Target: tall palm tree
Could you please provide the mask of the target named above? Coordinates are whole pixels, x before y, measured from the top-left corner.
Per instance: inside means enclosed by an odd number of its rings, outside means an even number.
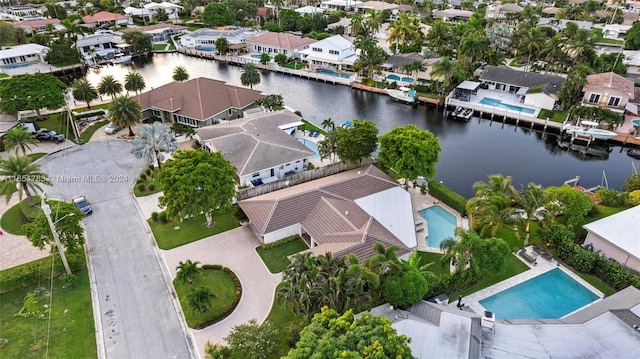
[[[429,46],[434,49],[442,56],[450,56],[453,54],[453,50],[450,45],[451,32],[449,23],[445,22],[440,19],[436,19],[433,23],[431,28],[426,36],[427,43],[431,45]]]
[[[443,79],[443,93],[447,93],[450,89],[452,83],[451,80],[453,78],[459,78],[464,75],[464,71],[458,62],[452,61],[447,57],[442,57],[439,61],[435,62],[432,68],[431,75],[433,77],[438,77]]]
[[[405,64],[401,66],[401,70],[409,74],[413,77],[415,73],[422,69],[422,61],[416,60]]]
[[[113,100],[109,108],[109,113],[114,124],[124,127],[124,126],[128,127],[130,137],[134,136],[131,126],[139,121],[142,116],[140,103],[126,96],[116,96]]]
[[[392,245],[386,248],[379,241],[373,244],[373,248],[377,254],[369,259],[365,264],[368,268],[381,277],[389,273],[397,272],[401,270],[400,263],[397,256],[397,252],[400,248],[396,245]]]
[[[379,65],[383,64],[387,57],[387,53],[378,46],[374,46],[366,50],[360,53],[360,55],[354,64],[354,69],[357,71],[362,71],[365,76],[369,77],[377,70]]]
[[[481,60],[485,52],[485,50],[489,45],[489,40],[485,35],[481,34],[474,33],[470,33],[462,37],[459,49],[459,58],[462,60],[468,65],[475,69],[475,63]]]
[[[173,71],[173,75],[172,77],[174,81],[183,82],[189,79],[189,75],[185,67],[181,66],[176,66]]]
[[[211,305],[211,301],[216,298],[216,296],[210,286],[199,286],[195,288],[191,288],[187,295],[187,302],[189,306],[194,312],[198,312],[203,313],[208,311]]]
[[[364,20],[364,28],[368,33],[373,34],[377,33],[380,29],[383,23],[382,12],[371,9],[367,11],[367,16]]]
[[[544,46],[545,42],[545,35],[540,28],[535,27],[526,32],[520,42],[519,49],[524,52],[528,53],[527,64],[529,65],[531,61],[534,54],[539,54]],[[537,55],[533,58],[536,59]]]
[[[38,145],[39,141],[23,126],[19,126],[14,128],[13,128],[6,132],[3,141],[5,148],[8,150],[15,148],[16,150],[21,149],[25,157],[26,155],[26,150],[31,149],[29,145]]]
[[[98,86],[98,92],[102,95],[108,95],[113,98],[114,97],[122,92],[123,88],[122,84],[118,81],[111,75],[105,75],[101,80]]]
[[[331,131],[335,130],[335,123],[332,119],[331,117],[324,119],[321,124],[324,129],[331,129]]]
[[[149,163],[156,161],[158,167],[158,171],[161,171],[161,163],[163,159],[163,153],[169,153],[176,150],[178,146],[175,138],[168,127],[164,126],[161,122],[155,122],[150,125],[142,125],[139,130],[139,134],[133,142],[133,149],[132,151],[137,158],[143,158]]]
[[[177,271],[176,273],[176,277],[186,283],[192,284],[194,278],[196,274],[197,274],[201,271],[201,267],[199,266],[200,262],[196,261],[194,262],[190,260],[186,260],[185,262],[180,261],[178,266],[176,267]]]
[[[254,85],[260,83],[260,74],[257,68],[252,64],[248,63],[243,66],[243,70],[240,78],[243,86],[248,86],[252,89]]]
[[[512,196],[516,191],[512,184],[512,180],[511,176],[504,176],[500,174],[489,175],[487,182],[478,181],[473,184],[473,188],[475,192],[475,197],[486,198],[496,195],[501,194],[507,196]]]
[[[351,35],[358,36],[359,36],[362,31],[363,33],[364,27],[364,23],[362,14],[358,13],[352,15],[350,22]]]
[[[474,256],[482,243],[482,239],[472,230],[466,231],[461,228],[457,228],[455,232],[457,239],[451,238],[446,239],[441,242],[440,247],[445,253],[441,258],[442,263],[449,263],[456,268],[456,271],[462,271],[469,267],[474,272],[478,272],[479,269],[475,260]]]
[[[90,102],[98,98],[98,93],[94,86],[89,83],[86,79],[82,78],[74,81],[72,85],[72,94],[75,99],[79,101],[87,102],[87,108],[90,109]]]
[[[133,91],[137,94],[147,86],[142,75],[137,72],[129,72],[125,77],[125,81],[124,86],[126,91]]]
[[[388,41],[391,43],[395,43],[396,47],[396,52],[398,52],[398,46],[400,45],[405,46],[418,39],[421,35],[418,27],[416,18],[405,13],[401,13],[397,20],[393,21],[388,27],[389,33]]]
[[[35,205],[32,195],[32,191],[42,191],[41,184],[48,185],[52,185],[48,174],[41,171],[40,165],[32,162],[25,156],[11,156],[4,159],[0,159],[0,193],[4,194],[8,203],[14,188],[20,186],[22,191],[18,192],[21,200],[23,191],[31,206]]]
[[[515,200],[516,206],[521,212],[521,218],[524,223],[524,227],[526,235],[524,245],[527,246],[530,234],[530,224],[535,220],[541,218],[547,213],[544,207],[547,203],[547,196],[545,191],[542,186],[534,183],[529,183],[527,187],[516,193]]]
[[[428,269],[434,262],[422,265],[422,259],[419,254],[418,250],[414,250],[409,257],[408,260],[400,260],[404,263],[411,267],[417,269],[422,275],[425,279],[430,280],[436,279],[438,278],[433,272]]]

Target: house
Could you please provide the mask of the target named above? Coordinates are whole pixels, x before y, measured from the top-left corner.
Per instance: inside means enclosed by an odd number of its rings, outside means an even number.
[[[442,19],[442,21],[449,22],[464,22],[468,21],[470,17],[474,14],[473,12],[468,10],[454,9],[447,9],[443,10],[434,12],[434,18],[438,19]]]
[[[41,33],[45,31],[48,25],[52,25],[54,30],[61,30],[65,28],[64,26],[60,24],[60,19],[53,19],[28,20],[13,23],[13,27],[24,29],[26,33],[30,34],[37,33]]]
[[[596,252],[601,252],[605,257],[614,259],[619,263],[636,272],[640,272],[640,205],[584,225],[583,228],[588,232],[584,242],[585,247],[591,249]]]
[[[305,50],[301,51],[307,61],[317,67],[322,67],[343,70],[349,70],[353,68],[353,65],[358,58],[353,43],[340,35],[335,35],[330,37],[313,43],[310,47]]]
[[[200,77],[184,82],[173,82],[143,93],[133,98],[140,103],[143,113],[142,120],[154,117],[158,118],[164,122],[178,123],[194,127],[201,127],[239,118],[243,116],[243,111],[253,107],[256,100],[261,97],[260,92],[246,88],[228,85],[221,81]]]
[[[489,21],[493,20],[501,22],[506,23],[510,26],[515,27],[518,23],[517,18],[518,14],[522,13],[525,9],[514,3],[509,3],[503,4],[498,1],[488,5],[486,11],[485,18]]]
[[[516,70],[505,67],[487,66],[480,76],[481,87],[491,90],[494,90],[516,95],[519,99],[520,103],[538,108],[553,110],[558,100],[557,94],[565,80],[563,77]]]
[[[297,8],[294,10],[301,15],[309,14],[313,15],[314,14],[323,14],[325,10],[325,9],[319,7],[309,6],[305,6]]]
[[[104,25],[109,26],[127,26],[133,24],[132,18],[127,15],[123,15],[104,11],[100,11],[91,15],[87,15],[82,17],[83,24],[80,25],[89,28],[94,28],[99,27]]]
[[[46,18],[43,15],[45,9],[44,6],[40,6],[39,8],[31,6],[12,6],[8,7],[0,7],[0,19],[12,21],[19,22],[27,20],[42,20]]]
[[[627,68],[627,74],[640,75],[640,51],[634,50],[624,50],[623,53],[622,62]],[[640,98],[637,99],[640,100]]]
[[[407,72],[402,68],[406,65],[415,62],[422,62],[424,58],[421,54],[415,53],[408,53],[404,54],[398,54],[390,56],[382,67],[385,69],[384,74],[388,81],[394,81],[400,85],[404,85],[406,83],[413,83],[415,80],[414,76],[418,73],[418,70]]]
[[[188,32],[188,27],[177,25],[159,23],[161,24],[156,24],[147,26],[132,28],[128,28],[119,30],[122,34],[134,31],[139,31],[152,37],[152,42],[156,43],[160,43],[167,42],[170,38],[172,36]]]
[[[612,72],[595,74],[586,76],[586,83],[583,88],[584,95],[582,102],[582,106],[595,106],[604,107],[618,113],[623,113],[626,105],[629,101],[634,99],[634,81]]]
[[[218,38],[226,38],[229,44],[240,44],[261,34],[262,33],[252,29],[229,27],[230,28],[214,29],[203,28],[184,35],[180,39],[181,46],[195,49],[206,48],[215,48],[215,43]]]
[[[104,32],[99,32],[79,38],[76,42],[76,47],[79,53],[83,56],[90,55],[94,53],[101,54],[110,51],[114,53],[117,52],[118,45],[123,44],[121,36],[110,31]]]
[[[418,71],[417,78],[419,82],[427,83],[431,83],[432,81],[441,82],[444,80],[443,76],[433,76],[431,73],[433,69],[434,64],[441,60],[441,57],[435,57],[431,58],[427,58],[423,60],[422,64],[422,68]]]
[[[28,44],[13,46],[9,48],[6,47],[0,51],[0,62],[2,66],[9,65],[17,65],[38,62],[45,62],[44,58],[51,48],[34,43],[32,44]]]
[[[310,44],[315,43],[317,40],[310,38],[303,38],[299,36],[286,33],[281,33],[269,32],[252,38],[246,41],[248,50],[260,53],[266,53],[272,56],[279,54],[284,54],[291,58],[300,58],[299,53],[308,48]]]
[[[182,6],[165,1],[159,3],[155,2],[150,2],[142,6],[142,8],[136,8],[130,6],[124,9],[125,14],[132,16],[137,16],[143,18],[147,18],[147,20],[151,21],[158,10],[162,9],[167,14],[169,19],[178,19],[178,12],[184,8]]]
[[[382,1],[367,1],[363,2],[359,8],[362,12],[366,12],[369,10],[377,11],[381,12],[386,10],[392,14],[397,15],[399,7],[399,5],[394,3],[389,3]]]
[[[630,29],[632,25],[612,24],[606,24],[602,30],[602,34],[603,38],[610,39],[624,39],[628,30]]]
[[[578,29],[589,30],[593,27],[593,23],[589,21],[568,20],[564,19],[548,18],[540,18],[536,26],[537,27],[547,26],[552,28],[558,32],[563,32],[565,29],[568,23],[573,23],[577,25]]]
[[[408,253],[417,245],[410,194],[399,186],[394,180],[376,167],[371,165],[311,181],[240,201],[239,205],[250,220],[250,225],[262,243],[270,243],[292,235],[301,235],[314,254],[322,254],[330,252],[339,257],[352,253],[356,254],[362,261],[374,255],[373,244],[380,241],[385,247],[397,244],[399,257]]]
[[[361,7],[363,3],[357,0],[328,0],[320,3],[320,7],[326,10],[343,10],[348,12],[356,10]]]
[[[196,134],[198,141],[210,152],[221,152],[226,159],[236,168],[239,182],[241,186],[256,185],[273,182],[286,176],[304,171],[309,163],[308,158],[316,154],[302,143],[290,135],[301,124],[300,117],[291,112],[283,111],[266,113],[197,129]]]

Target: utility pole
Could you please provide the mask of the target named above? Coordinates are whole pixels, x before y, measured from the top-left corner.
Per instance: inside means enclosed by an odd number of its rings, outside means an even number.
[[[56,245],[60,254],[65,270],[67,274],[72,274],[71,270],[67,261],[65,253],[59,238],[59,235],[55,227],[55,223],[52,221],[51,214],[51,210],[50,206],[46,202],[46,196],[47,195],[43,194],[41,202],[42,209],[46,217]],[[60,220],[68,216],[74,214],[72,213],[61,218]]]

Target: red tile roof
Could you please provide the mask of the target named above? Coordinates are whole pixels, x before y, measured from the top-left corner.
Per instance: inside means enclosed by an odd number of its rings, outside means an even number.
[[[94,23],[116,21],[121,19],[125,19],[129,18],[128,16],[104,11],[100,11],[92,15],[89,15],[82,17],[83,23]]]
[[[14,27],[31,28],[32,30],[36,30],[40,28],[49,24],[57,24],[61,23],[59,19],[44,19],[40,20],[30,20],[13,23]]]
[[[595,90],[593,89],[609,88],[625,94],[629,99],[633,99],[635,95],[634,85],[633,81],[613,72],[609,72],[607,73],[603,73],[588,75],[586,79],[586,83],[584,87],[585,91]]]
[[[280,33],[271,32],[255,37],[246,42],[250,44],[265,45],[272,47],[274,47],[291,50],[317,42],[317,40],[310,38],[304,38],[290,34],[284,33]]]

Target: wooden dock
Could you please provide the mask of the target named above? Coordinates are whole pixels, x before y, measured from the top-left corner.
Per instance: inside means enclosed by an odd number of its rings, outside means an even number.
[[[386,89],[368,86],[358,82],[354,82],[349,86],[353,89],[357,89],[369,92],[381,94],[387,94]],[[440,101],[435,99],[424,97],[418,96],[418,103],[427,104],[438,106],[443,105]]]

